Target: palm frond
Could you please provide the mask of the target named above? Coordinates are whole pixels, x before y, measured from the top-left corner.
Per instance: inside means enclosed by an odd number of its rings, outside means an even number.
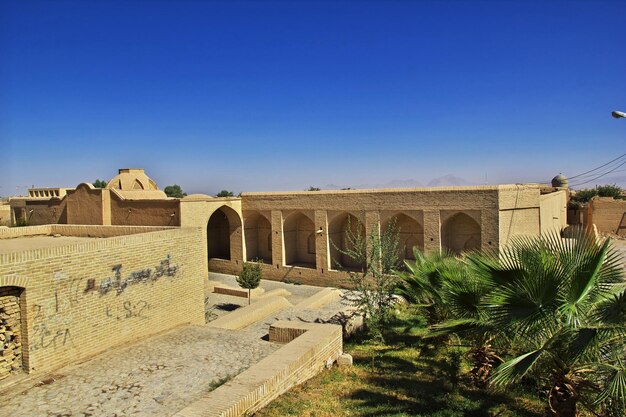
[[[598,303],[594,312],[594,318],[601,322],[609,324],[617,324],[626,325],[626,290],[622,290],[621,292],[610,295]]]
[[[598,396],[595,402],[600,403],[609,398],[626,408],[626,368],[622,367],[607,367],[606,383],[604,384],[604,388]]]
[[[432,326],[431,330],[425,338],[438,337],[444,335],[456,334],[461,335],[470,335],[474,336],[478,334],[482,335],[495,333],[498,329],[484,321],[468,318],[466,319],[455,319],[446,321]]]
[[[491,382],[496,385],[508,385],[518,381],[530,371],[544,353],[544,349],[540,349],[529,352],[503,363],[496,368]]]

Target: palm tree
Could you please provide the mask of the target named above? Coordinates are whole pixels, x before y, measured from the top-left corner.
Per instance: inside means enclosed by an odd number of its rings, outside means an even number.
[[[491,369],[503,361],[495,352],[493,344],[497,342],[503,343],[507,338],[485,319],[484,300],[497,283],[490,281],[491,276],[478,273],[482,270],[476,266],[489,261],[477,253],[468,254],[462,259],[448,254],[432,253],[427,255],[415,250],[415,261],[405,261],[407,271],[400,274],[402,280],[397,292],[410,302],[424,310],[430,327],[426,338],[438,338],[455,334],[462,337],[471,343],[470,353],[473,365],[470,375],[475,384],[482,387],[488,385]]]
[[[582,234],[575,239],[565,240],[555,233],[547,236],[519,238],[498,255],[494,254],[475,264],[481,274],[497,285],[485,296],[481,320],[511,338],[516,354],[514,358],[503,363],[495,370],[492,382],[496,385],[510,385],[527,376],[535,376],[547,384],[547,407],[554,416],[575,417],[580,404],[590,409],[607,402],[622,408],[626,402],[626,286],[619,254],[612,247],[609,240],[599,243],[590,235]]]
[[[405,260],[406,271],[398,272],[400,280],[396,293],[426,312],[428,324],[432,325],[448,319],[450,312],[447,304],[443,302],[442,289],[446,280],[459,274],[463,273],[463,266],[460,260],[447,253],[434,253],[425,254],[414,247],[414,260]]]

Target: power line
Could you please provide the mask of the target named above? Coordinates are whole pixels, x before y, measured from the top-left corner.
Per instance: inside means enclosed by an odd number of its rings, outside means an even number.
[[[578,177],[585,176],[585,175],[598,170],[606,166],[611,164],[616,161],[617,161],[625,156],[626,156],[626,152],[618,157],[604,164],[593,169],[577,175],[568,177],[570,180]]]
[[[603,172],[617,168],[621,165],[620,164],[626,161],[626,159],[620,159],[608,165],[607,165],[602,169],[592,173],[590,173],[583,175],[579,175],[575,182],[579,182],[584,181],[591,178],[591,177],[595,177],[599,175]]]
[[[584,181],[580,183],[574,184],[569,185],[571,186],[579,186],[596,180],[606,175],[615,171],[622,166],[626,165],[626,161],[623,162],[612,169],[590,180]]]

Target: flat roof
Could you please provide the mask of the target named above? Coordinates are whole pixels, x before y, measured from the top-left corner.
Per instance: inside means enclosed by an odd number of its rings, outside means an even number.
[[[96,239],[105,239],[103,238],[67,236],[34,235],[29,236],[22,236],[14,238],[0,239],[0,254],[4,254],[28,250],[48,248],[68,245],[82,243]]]
[[[522,183],[518,184],[485,185],[465,186],[452,186],[430,187],[400,188],[355,189],[333,190],[305,191],[259,192],[242,192],[241,197],[253,196],[310,195],[326,195],[349,194],[366,194],[375,193],[379,194],[390,193],[413,193],[418,192],[431,193],[455,191],[457,192],[472,191],[487,191],[510,190],[516,190],[520,188],[531,189],[539,189],[546,186],[545,184],[535,183]]]

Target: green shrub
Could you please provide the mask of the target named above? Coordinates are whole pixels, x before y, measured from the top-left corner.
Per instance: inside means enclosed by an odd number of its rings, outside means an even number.
[[[256,288],[259,286],[262,275],[261,264],[258,262],[245,262],[243,265],[242,271],[236,279],[237,283],[243,288],[248,290],[248,300],[250,305],[250,294],[251,290]]]

